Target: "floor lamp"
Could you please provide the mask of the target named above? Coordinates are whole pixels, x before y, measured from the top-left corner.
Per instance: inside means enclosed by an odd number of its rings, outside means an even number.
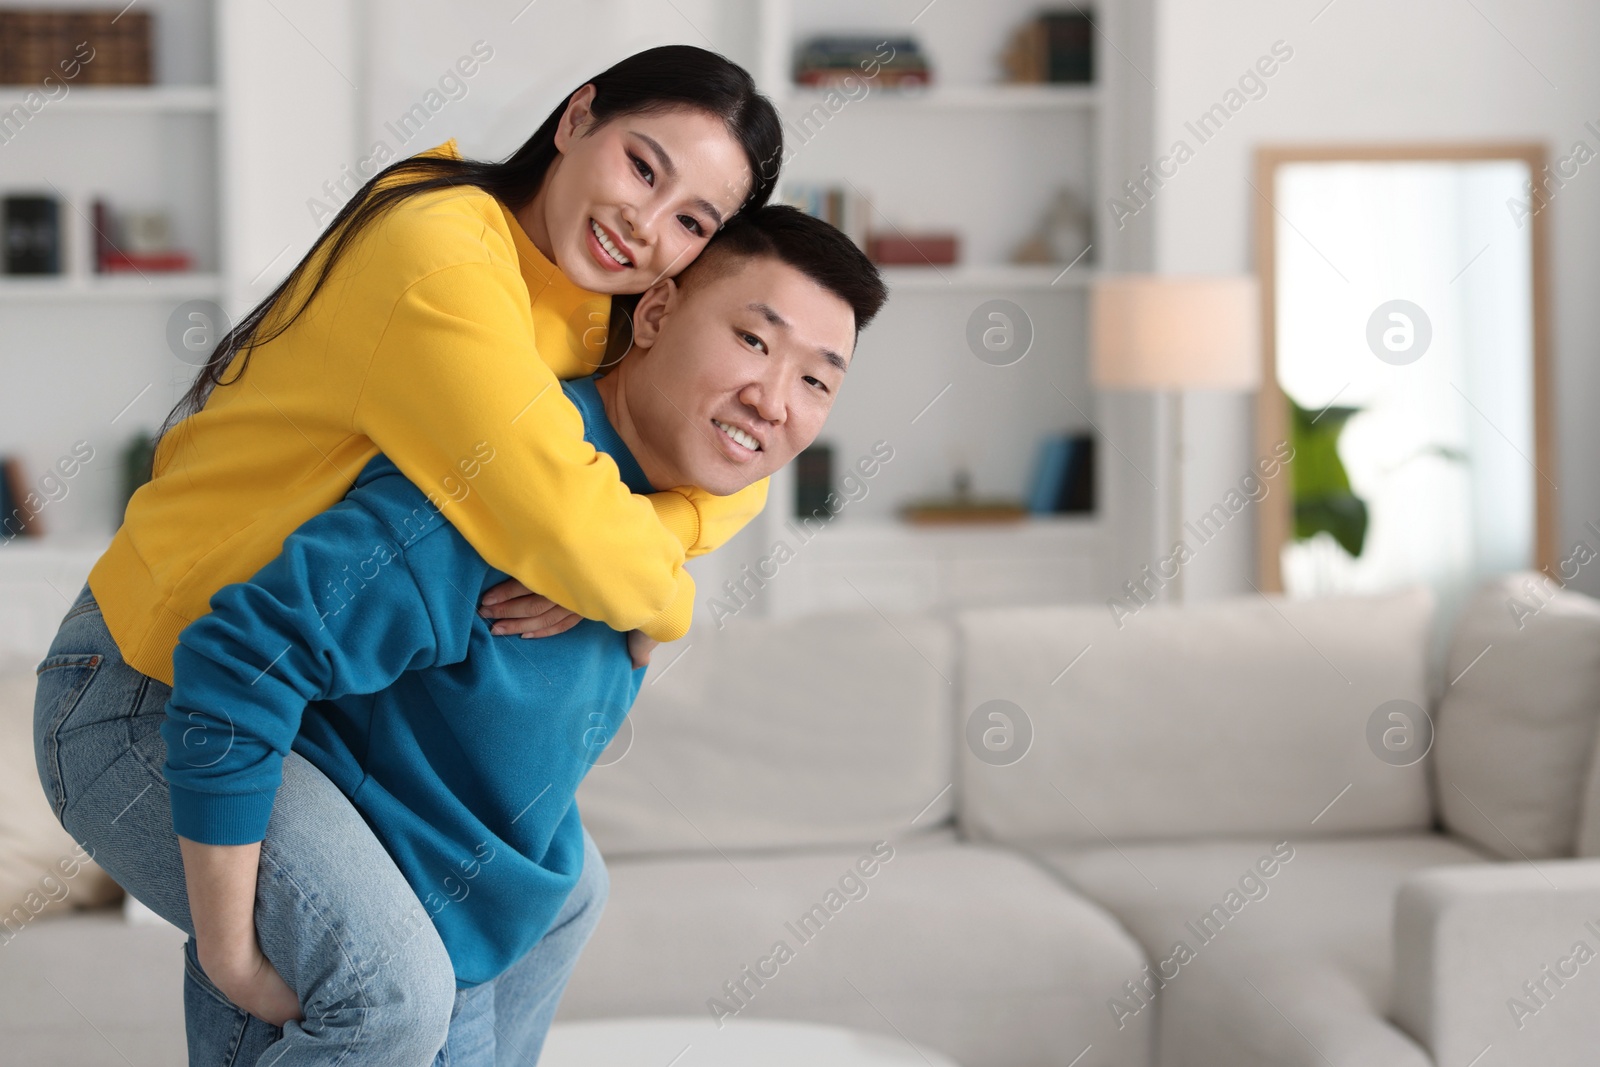
[[[1165,395],[1170,446],[1170,469],[1166,478],[1168,494],[1164,527],[1172,539],[1161,550],[1163,559],[1183,537],[1183,404],[1186,389],[1252,390],[1260,383],[1259,308],[1256,281],[1250,276],[1109,275],[1094,283],[1091,302],[1091,383],[1098,389],[1152,390]],[[1181,568],[1171,582],[1172,600],[1183,600]]]

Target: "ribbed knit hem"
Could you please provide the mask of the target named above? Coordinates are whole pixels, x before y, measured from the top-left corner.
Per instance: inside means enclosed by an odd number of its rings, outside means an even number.
[[[673,489],[652,494],[648,498],[656,509],[657,517],[681,542],[686,553],[696,545],[700,537],[701,525],[699,510],[689,498]]]
[[[172,655],[180,634],[190,621],[167,606],[173,593],[158,588],[150,570],[123,532],[119,531],[108,548],[92,569],[88,581],[106,624],[126,663],[140,672],[171,687],[174,677]]]
[[[215,794],[195,791],[175,785],[169,785],[174,830],[180,836],[206,845],[243,845],[264,840],[273,804],[272,796],[256,792],[240,795]]]
[[[695,587],[694,581],[687,571],[680,571],[680,581],[672,603],[652,620],[638,628],[648,636],[663,643],[677,640],[687,633],[692,618]]]

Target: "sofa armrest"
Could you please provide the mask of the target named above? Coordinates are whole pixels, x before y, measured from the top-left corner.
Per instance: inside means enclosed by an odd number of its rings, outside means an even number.
[[[1538,1064],[1542,1067],[1579,1067],[1593,1064],[1600,1041],[1600,860],[1556,860],[1438,868],[1411,877],[1399,888],[1395,911],[1394,1020],[1419,1041],[1441,1067],[1466,1067],[1470,1064]]]

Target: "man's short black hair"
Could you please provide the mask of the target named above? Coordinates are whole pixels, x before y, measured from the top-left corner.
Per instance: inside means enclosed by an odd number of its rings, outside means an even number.
[[[701,284],[737,269],[741,260],[770,256],[794,268],[847,303],[853,310],[857,334],[870,323],[887,299],[887,289],[878,269],[846,234],[824,221],[787,205],[769,205],[736,214],[714,236],[697,259],[678,276],[679,285]]]

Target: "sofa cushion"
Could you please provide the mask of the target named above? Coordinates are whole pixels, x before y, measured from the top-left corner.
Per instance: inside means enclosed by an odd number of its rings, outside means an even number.
[[[910,1038],[964,1063],[1004,1067],[1068,1064],[1090,1043],[1096,1047],[1078,1066],[1150,1063],[1152,1025],[1145,1021],[1118,1032],[1103,1011],[1104,991],[1141,967],[1144,959],[1133,939],[1102,909],[1067,889],[1057,877],[1009,849],[955,843],[949,830],[908,842],[890,841],[891,858],[875,864],[850,895],[838,894],[833,915],[797,938],[795,925],[871,853],[871,845],[777,855],[731,852],[725,857],[607,859],[611,889],[604,916],[576,967],[560,1005],[560,1020],[616,1015],[707,1015],[719,1000],[739,1018],[802,1019]],[[750,994],[740,1008],[724,985],[742,981]],[[793,952],[785,962],[772,959],[779,940]]]
[[[1283,833],[1297,836],[1428,829],[1432,816],[1425,765],[1395,766],[1377,756],[1367,740],[1369,721],[1380,706],[1397,699],[1425,708],[1431,594],[1417,589],[1390,595],[1294,601],[1254,596],[1175,608],[1153,606],[1120,621],[1101,606],[994,609],[966,612],[960,619],[965,661],[960,716],[969,717],[968,743],[960,746],[963,826],[974,835],[1002,841],[1091,845],[1162,838]],[[1032,727],[1031,747],[1012,763],[983,752],[982,719],[995,699],[1011,703],[1017,734]],[[997,717],[994,736],[1003,744],[1007,723]]]
[[[1485,582],[1469,601],[1452,635],[1442,696],[1436,718],[1435,765],[1442,818],[1449,830],[1506,859],[1535,859],[1574,855],[1581,806],[1600,719],[1600,603],[1575,592],[1562,590],[1544,575],[1526,571]]]
[[[1146,975],[1127,976],[1144,985],[1138,997],[1116,985],[1098,995],[1101,1011],[1131,1023],[1156,1015],[1165,1067],[1436,1067],[1417,1043],[1387,1021],[1391,1003],[1393,905],[1398,885],[1416,870],[1454,864],[1482,864],[1484,856],[1436,834],[1337,839],[1292,836],[1291,840],[1266,838],[1179,844],[1037,850],[1039,859],[1114,913],[1142,944],[1164,984]]]
[[[710,852],[716,849],[830,845],[902,835],[912,824],[921,831],[948,821],[953,813],[952,699],[953,639],[949,625],[928,617],[892,617],[865,612],[814,616],[791,621],[742,621],[725,629],[699,628],[677,643],[657,649],[639,699],[618,735],[579,788],[578,803],[586,824],[604,853]]]

